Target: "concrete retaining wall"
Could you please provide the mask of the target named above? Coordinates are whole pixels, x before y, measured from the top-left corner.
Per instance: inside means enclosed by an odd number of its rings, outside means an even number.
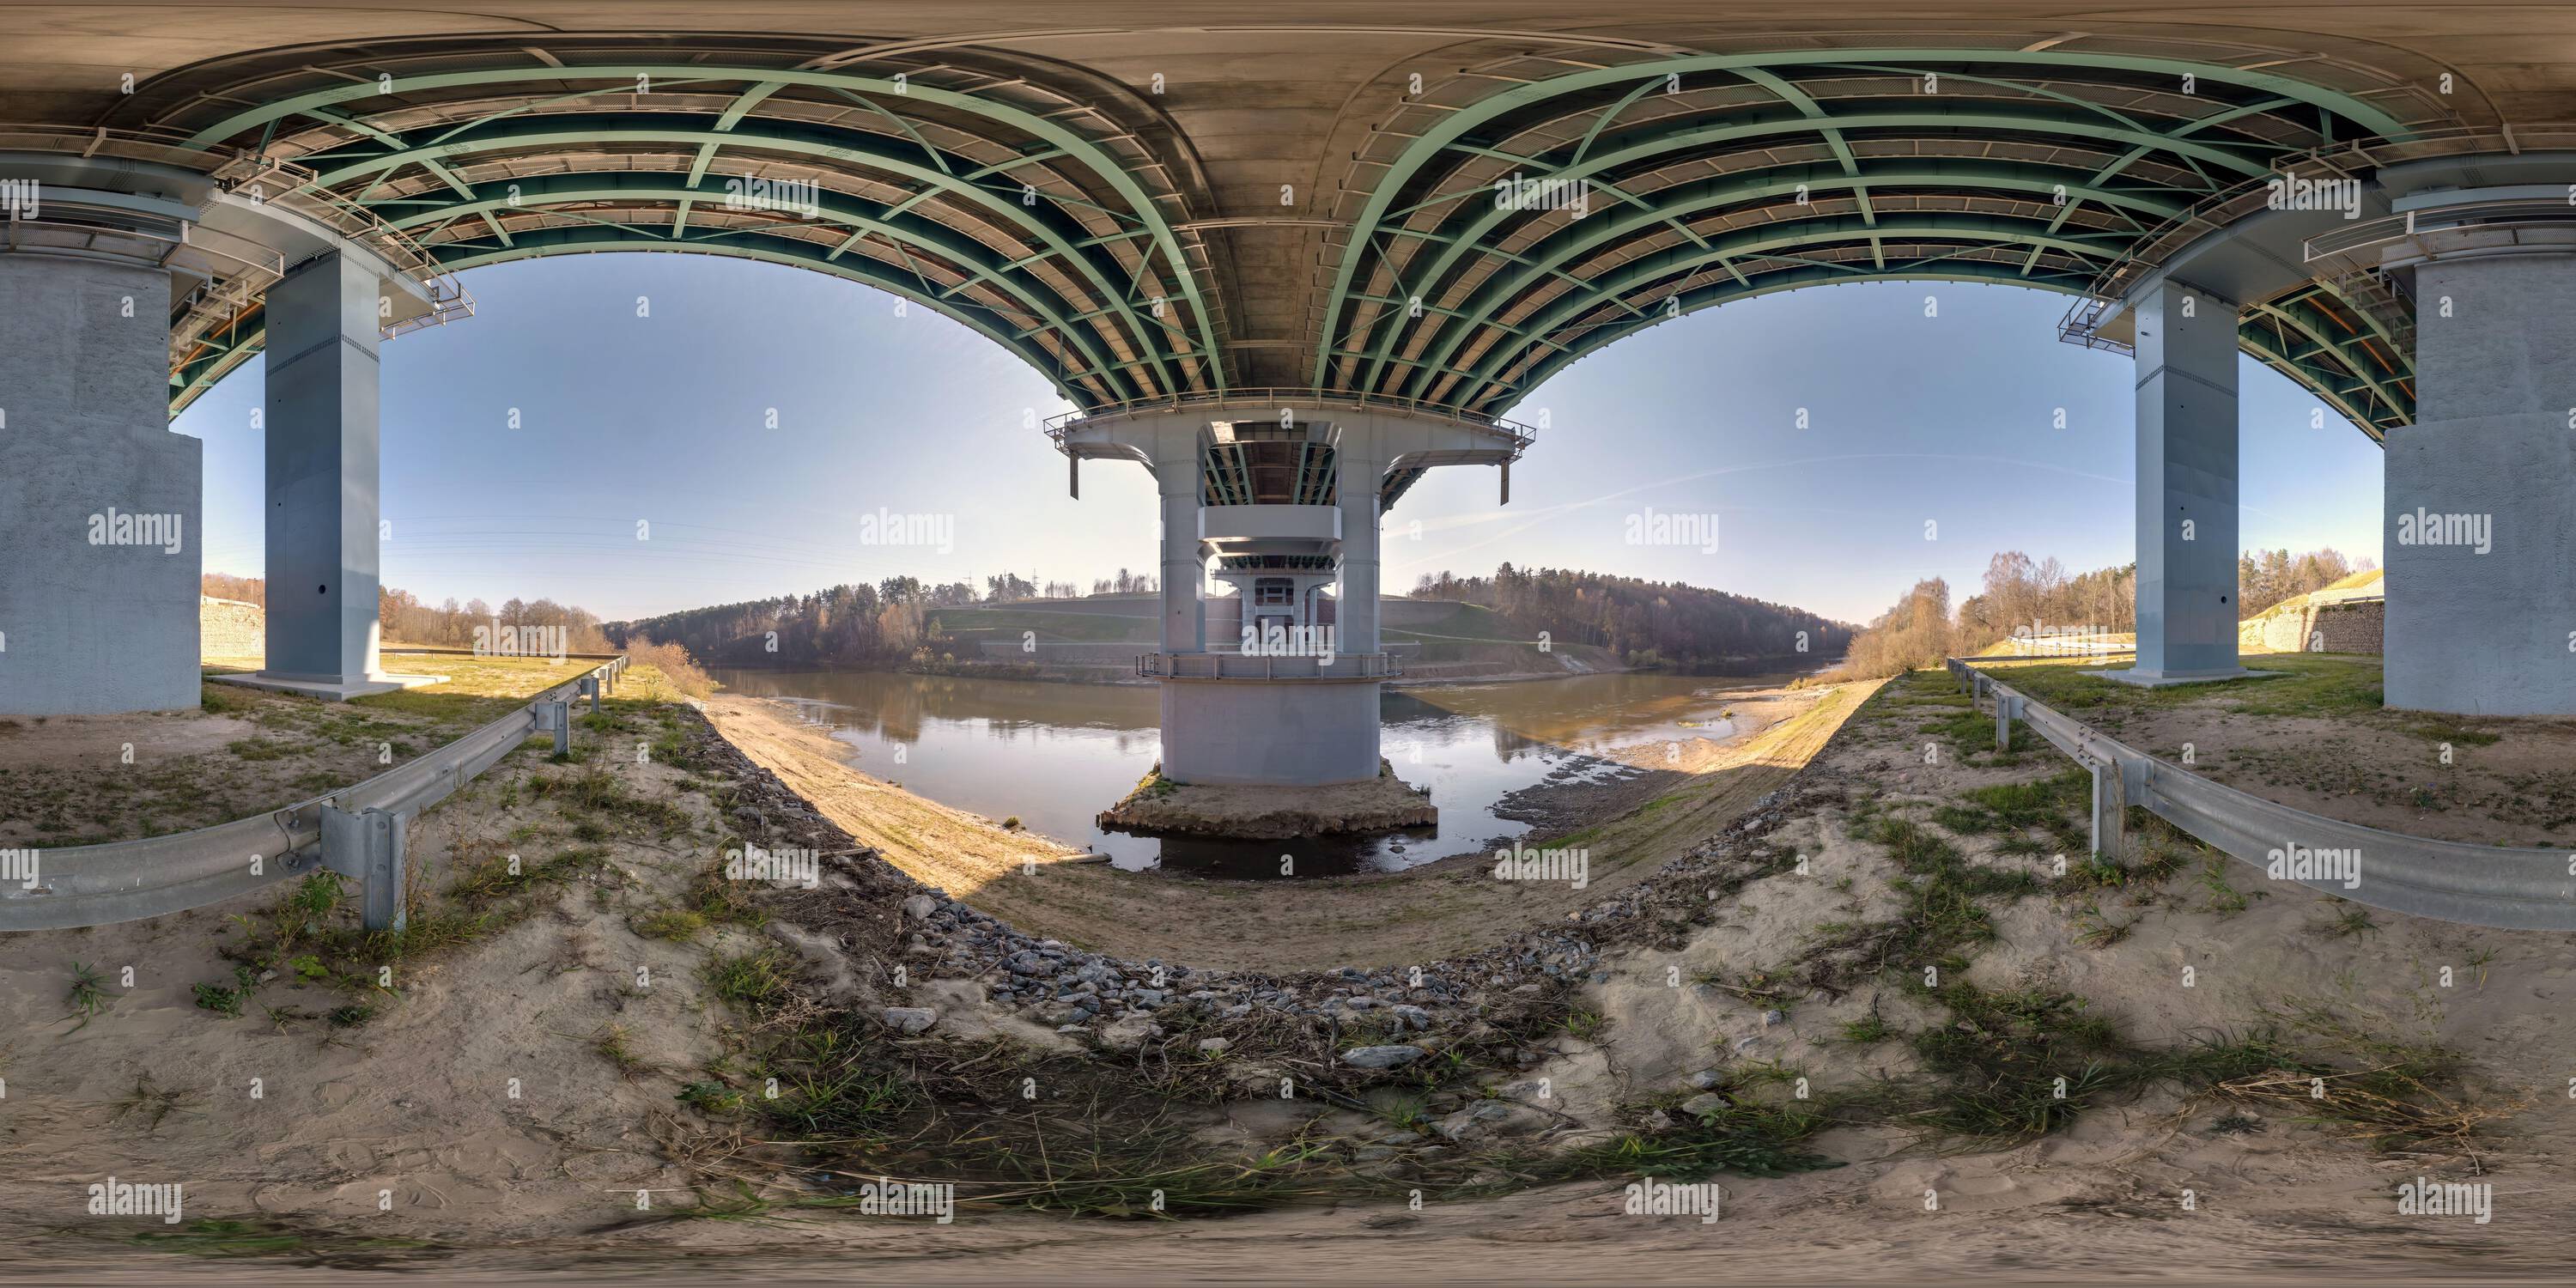
[[[170,283],[166,272],[126,263],[14,252],[0,258],[0,374],[0,564],[0,715],[49,715],[191,708],[200,704],[201,443],[167,427]]]

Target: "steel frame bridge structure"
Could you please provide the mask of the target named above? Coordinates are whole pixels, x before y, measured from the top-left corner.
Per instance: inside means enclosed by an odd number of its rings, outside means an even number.
[[[159,9],[104,3],[55,28],[49,10],[0,10],[1,175],[36,182],[1,254],[0,375],[18,452],[52,497],[0,515],[10,546],[48,549],[102,506],[195,514],[195,453],[145,433],[261,350],[269,351],[271,666],[278,683],[336,695],[386,684],[373,655],[375,371],[381,341],[472,311],[459,275],[486,264],[576,252],[691,251],[809,268],[908,298],[974,329],[1044,373],[1076,413],[1050,430],[1067,457],[1139,461],[1162,481],[1167,653],[1211,651],[1199,596],[1211,531],[1255,539],[1199,481],[1206,452],[1235,426],[1276,420],[1340,462],[1334,525],[1346,652],[1375,657],[1376,522],[1429,467],[1510,463],[1533,445],[1513,411],[1556,372],[1629,334],[1710,306],[1808,286],[1886,280],[2022,285],[2072,297],[2061,338],[2137,356],[2140,683],[2242,675],[2235,656],[2236,352],[2275,367],[2389,450],[2387,513],[2491,514],[2502,550],[2389,545],[2389,702],[2455,712],[2576,714],[2576,592],[2560,574],[2576,544],[2576,467],[2561,420],[2576,398],[2576,361],[2552,321],[2575,262],[2576,62],[2528,52],[2576,48],[2576,14],[2421,5],[2090,9],[2077,29],[2033,0],[1995,0],[1936,21],[1913,6],[1852,0],[1731,9],[1631,0],[1578,16],[1526,0],[1460,0],[1357,22],[1338,4],[1010,6],[779,3],[742,15],[678,4],[541,0],[448,9],[351,4],[210,11],[187,33],[163,32]],[[38,712],[175,706],[196,681],[177,576],[130,551],[89,549],[0,572],[0,710]],[[1353,773],[1366,749],[1343,738],[1332,770],[1248,753],[1210,777],[1279,782]],[[1261,701],[1272,726],[1329,683],[1374,690],[1385,667],[1357,661]],[[137,291],[169,305],[158,337],[92,306]]]

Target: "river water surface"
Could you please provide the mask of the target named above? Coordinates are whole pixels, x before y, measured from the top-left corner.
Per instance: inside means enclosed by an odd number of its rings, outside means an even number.
[[[1074,684],[875,672],[718,669],[712,674],[733,693],[785,700],[856,751],[855,767],[931,799],[999,821],[1015,816],[1032,831],[1107,855],[1123,869],[1157,867],[1227,878],[1279,876],[1283,854],[1297,876],[1397,869],[1491,848],[1527,834],[1530,825],[1492,812],[1513,791],[1578,776],[1606,780],[1642,773],[1606,758],[1619,749],[1693,738],[1723,740],[1737,732],[1725,716],[1732,695],[1778,685],[1784,677],[1699,677],[1649,673],[1604,674],[1525,682],[1386,689],[1381,699],[1382,750],[1405,781],[1430,786],[1439,824],[1372,836],[1248,842],[1149,836],[1099,829],[1093,818],[1131,789],[1159,758],[1157,692],[1152,686]]]

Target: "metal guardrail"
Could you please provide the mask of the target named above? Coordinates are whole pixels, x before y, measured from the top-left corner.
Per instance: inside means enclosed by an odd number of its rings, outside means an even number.
[[[2017,719],[2093,773],[2092,836],[2096,855],[2118,855],[2127,806],[2138,805],[2240,862],[2335,897],[2397,913],[2496,928],[2576,931],[2576,854],[2544,849],[2519,849],[2419,838],[2316,815],[2230,788],[2125,745],[2009,687],[1962,659],[1950,658],[1945,666],[1978,706],[1991,698],[1997,719],[1997,749],[2008,749],[2012,723]],[[2339,874],[2298,876],[2301,870]]]
[[[1539,428],[1519,422],[1469,412],[1452,405],[1359,392],[1334,392],[1298,387],[1290,388],[1254,388],[1184,393],[1176,396],[1127,400],[1049,417],[1040,423],[1045,433],[1060,446],[1068,435],[1088,418],[1205,406],[1288,410],[1339,408],[1363,410],[1390,410],[1430,416],[1507,435],[1513,442],[1515,454],[1523,453],[1534,443]]]
[[[408,820],[455,791],[537,733],[554,732],[557,752],[569,751],[572,698],[586,697],[596,713],[603,690],[611,691],[629,663],[622,655],[547,690],[523,706],[429,753],[360,783],[263,815],[166,836],[37,852],[36,884],[0,883],[0,933],[95,926],[166,915],[230,900],[268,885],[326,869],[362,882],[361,911],[367,930],[400,930],[403,926],[404,836]]]
[[[1206,652],[1202,653],[1150,653],[1137,656],[1135,673],[1140,677],[1182,679],[1325,680],[1389,678],[1402,676],[1401,660],[1389,653],[1337,654],[1329,657]]]

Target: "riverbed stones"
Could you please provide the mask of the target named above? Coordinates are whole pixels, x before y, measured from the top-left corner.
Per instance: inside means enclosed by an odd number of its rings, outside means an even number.
[[[934,1009],[915,1007],[885,1007],[881,1013],[881,1018],[887,1026],[906,1036],[915,1035],[926,1031],[937,1023],[938,1014]]]
[[[1344,1063],[1357,1068],[1372,1069],[1385,1069],[1400,1068],[1424,1057],[1428,1053],[1423,1047],[1406,1044],[1357,1047],[1343,1052],[1341,1058]]]

